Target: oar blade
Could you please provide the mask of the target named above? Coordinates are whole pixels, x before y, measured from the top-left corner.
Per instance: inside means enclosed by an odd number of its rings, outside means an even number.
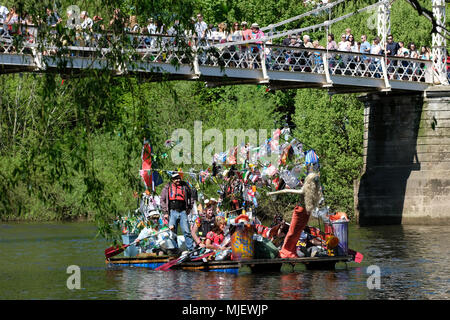
[[[126,246],[112,246],[114,247],[110,247],[106,249],[105,250],[105,256],[107,259],[114,256],[119,254],[124,251]]]
[[[155,271],[167,271],[171,267],[176,264],[179,259],[180,261],[180,258],[176,259],[174,259],[156,268],[155,267]]]
[[[352,256],[354,262],[359,263],[361,263],[364,257],[360,252],[355,251],[351,249],[348,249],[348,253]]]
[[[156,268],[155,271],[166,271],[170,269],[171,267],[175,265],[183,262],[187,259],[191,257],[193,253],[194,253],[201,250],[202,248],[200,247],[186,254],[181,255],[178,259],[175,259],[167,263]]]
[[[202,260],[206,258],[207,258],[212,255],[216,253],[217,252],[211,251],[213,252],[210,252],[200,256],[193,259],[191,260],[194,261]]]

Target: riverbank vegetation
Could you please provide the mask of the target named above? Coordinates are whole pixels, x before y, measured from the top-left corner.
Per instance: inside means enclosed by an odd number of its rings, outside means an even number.
[[[295,89],[272,92],[262,85],[243,85],[231,87],[206,88],[203,82],[169,82],[151,83],[139,76],[125,75],[117,78],[108,73],[91,70],[78,77],[62,76],[55,74],[5,74],[0,76],[0,220],[70,220],[82,217],[97,222],[101,233],[107,234],[110,219],[136,208],[136,200],[133,196],[134,191],[143,192],[143,185],[139,177],[140,159],[143,137],[150,138],[159,168],[170,170],[177,168],[165,154],[164,144],[175,129],[184,128],[193,134],[194,121],[202,121],[203,130],[216,127],[224,133],[226,129],[274,129],[287,123],[292,129],[293,135],[319,155],[322,168],[321,177],[327,203],[333,209],[353,213],[353,184],[359,177],[362,166],[363,144],[363,105],[355,95],[329,95],[325,90]],[[256,22],[262,27],[305,12],[313,8],[299,5],[298,1],[258,0],[237,1],[225,0],[155,1],[109,1],[56,1],[64,24],[66,7],[74,4],[89,11],[91,17],[100,13],[108,22],[114,8],[119,7],[128,15],[136,14],[142,26],[149,16],[169,22],[174,12],[183,22],[201,11],[207,23],[243,21]],[[431,46],[431,23],[421,17],[404,1],[396,1],[392,9],[392,31],[395,39]],[[369,39],[376,35],[376,27],[367,22],[373,17],[374,11],[357,15],[332,26],[332,32],[339,36],[348,26],[355,35],[367,34]],[[375,1],[351,1],[330,14],[332,18],[353,11]],[[302,27],[323,21],[328,17],[312,16],[284,26],[289,29]],[[262,200],[261,211],[290,210],[293,204],[279,203],[276,207]],[[39,4],[34,1],[14,1],[21,8],[30,12]],[[324,46],[326,41],[324,29],[308,33],[312,39],[318,39]],[[217,197],[213,187],[207,189],[207,196]],[[196,166],[205,169],[210,163]]]

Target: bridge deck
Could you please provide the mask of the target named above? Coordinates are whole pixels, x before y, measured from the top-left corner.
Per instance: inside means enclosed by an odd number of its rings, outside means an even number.
[[[398,57],[390,57],[352,52],[344,52],[294,47],[287,47],[263,44],[240,46],[231,45],[221,48],[206,47],[202,48],[192,47],[194,53],[190,56],[184,51],[178,50],[170,37],[159,37],[160,41],[148,42],[149,36],[136,36],[135,44],[122,53],[133,57],[130,63],[121,67],[112,63],[109,57],[112,49],[100,47],[99,43],[94,41],[88,46],[67,46],[59,49],[49,44],[44,44],[46,55],[37,54],[37,44],[26,42],[19,48],[15,48],[11,39],[0,38],[0,73],[27,72],[56,72],[67,75],[78,74],[87,69],[104,69],[113,70],[120,74],[124,72],[140,74],[151,81],[172,80],[197,80],[206,81],[208,86],[244,84],[267,84],[270,89],[295,88],[325,88],[339,92],[380,91],[400,90],[415,91],[423,91],[433,84],[432,61]]]

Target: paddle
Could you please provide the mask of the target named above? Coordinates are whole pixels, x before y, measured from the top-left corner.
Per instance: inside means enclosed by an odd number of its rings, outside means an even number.
[[[141,239],[137,239],[134,241],[132,243],[120,246],[119,245],[110,247],[106,249],[105,250],[105,255],[106,259],[108,259],[119,254],[125,250],[128,247],[137,243],[137,242],[142,240],[159,234],[164,232],[168,232],[169,230],[170,229],[165,229],[150,235]]]
[[[204,248],[200,247],[196,249],[185,254],[183,254],[178,258],[164,264],[156,268],[155,271],[166,271],[170,269],[173,266],[177,264],[179,264],[183,262],[187,259],[194,253]]]
[[[364,255],[359,252],[355,251],[351,249],[348,249],[348,254],[352,256],[354,261],[354,262],[359,263],[361,263],[363,259]]]
[[[216,252],[215,251],[211,251],[211,252],[206,253],[202,255],[191,260],[191,261],[195,261],[202,260],[212,255],[216,254]]]

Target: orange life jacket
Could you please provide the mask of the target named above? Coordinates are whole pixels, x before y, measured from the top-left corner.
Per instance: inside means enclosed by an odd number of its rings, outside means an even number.
[[[172,200],[177,200],[184,201],[185,199],[185,190],[183,186],[182,185],[176,186],[175,184],[171,184],[170,188],[169,189],[169,200],[174,201]]]

